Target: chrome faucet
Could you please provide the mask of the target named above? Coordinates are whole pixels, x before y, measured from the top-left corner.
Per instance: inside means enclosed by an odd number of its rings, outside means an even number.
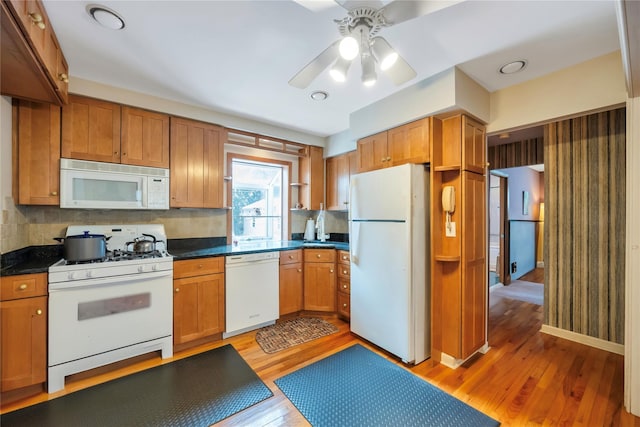
[[[321,242],[325,242],[329,235],[325,233],[325,213],[323,208],[323,204],[321,202],[320,207],[320,211],[319,213],[316,221],[317,237]]]

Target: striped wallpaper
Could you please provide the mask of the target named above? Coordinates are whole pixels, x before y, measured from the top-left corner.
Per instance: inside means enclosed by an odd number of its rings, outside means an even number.
[[[534,138],[506,144],[492,146],[488,147],[488,160],[490,169],[501,169],[540,164],[544,163],[543,158],[543,138]]]
[[[625,108],[613,110],[549,124],[545,126],[544,143],[545,187],[545,251],[544,255],[545,271],[545,324],[608,341],[622,344],[624,333],[625,211]]]

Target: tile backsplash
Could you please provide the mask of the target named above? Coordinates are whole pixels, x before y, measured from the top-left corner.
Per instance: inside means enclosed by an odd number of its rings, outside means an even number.
[[[28,246],[58,244],[52,238],[64,236],[68,225],[105,224],[163,223],[169,239],[200,237],[217,237],[226,235],[226,209],[172,209],[164,211],[104,210],[63,209],[52,206],[15,206],[11,197],[6,197],[3,204],[2,215],[0,253],[5,253]],[[347,213],[327,211],[325,217],[326,229],[328,233],[348,233]],[[291,211],[291,233],[303,233],[306,221],[310,217],[316,220],[318,211]]]

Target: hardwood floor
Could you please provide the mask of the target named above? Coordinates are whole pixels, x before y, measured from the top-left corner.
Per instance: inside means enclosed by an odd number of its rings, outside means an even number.
[[[226,344],[231,343],[273,392],[273,397],[219,423],[218,426],[303,426],[309,424],[274,384],[275,379],[357,343],[364,345],[499,421],[505,426],[538,425],[630,426],[640,427],[640,418],[631,415],[623,409],[623,357],[539,332],[543,316],[541,306],[501,297],[490,309],[489,352],[470,361],[455,371],[428,360],[416,366],[407,366],[350,333],[348,324],[332,316],[323,317],[338,326],[339,331],[335,334],[270,355],[264,353],[255,341],[255,331],[246,334],[176,353],[174,360]],[[127,362],[94,376],[81,374],[68,378],[65,391],[50,395],[42,393],[19,402],[3,404],[2,411],[7,412],[163,363],[157,355],[138,358],[135,363]]]
[[[544,268],[535,268],[535,269],[525,274],[518,279],[520,280],[543,284],[544,282]]]

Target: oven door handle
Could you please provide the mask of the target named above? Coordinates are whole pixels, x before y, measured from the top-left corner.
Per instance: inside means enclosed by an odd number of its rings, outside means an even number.
[[[142,282],[165,277],[173,278],[173,270],[164,270],[162,271],[156,271],[134,274],[96,278],[88,278],[88,279],[54,283],[49,283],[49,292],[72,290],[89,288],[93,288],[113,286],[125,286],[135,282]]]

